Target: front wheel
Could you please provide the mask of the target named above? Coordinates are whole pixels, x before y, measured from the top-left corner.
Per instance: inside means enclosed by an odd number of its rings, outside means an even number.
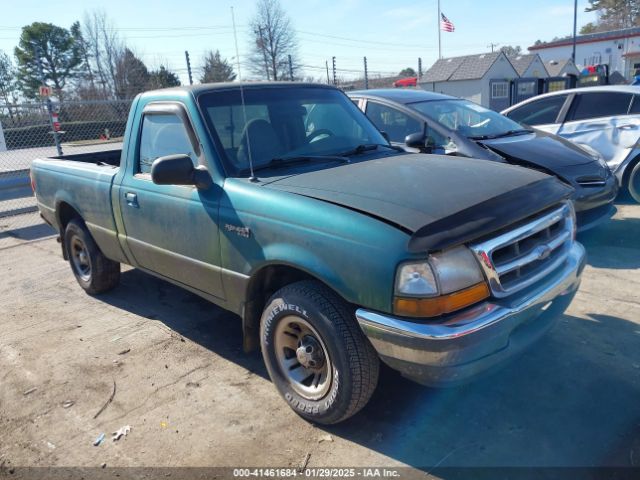
[[[261,344],[263,357],[270,376],[277,389],[293,410],[306,419],[322,424],[334,424],[349,418],[366,405],[378,383],[379,361],[375,351],[358,326],[351,310],[345,302],[332,291],[316,281],[302,281],[282,288],[273,295],[263,313],[261,321]]]
[[[628,190],[632,198],[638,203],[640,203],[640,162],[637,162],[631,172],[629,176],[628,186]]]

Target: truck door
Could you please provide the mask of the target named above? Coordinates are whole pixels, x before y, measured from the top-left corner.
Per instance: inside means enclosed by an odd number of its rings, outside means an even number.
[[[218,213],[220,190],[214,186],[203,191],[191,186],[169,185],[157,185],[152,182],[150,172],[153,161],[158,157],[176,154],[188,154],[196,165],[206,165],[206,160],[185,108],[181,103],[147,103],[137,126],[133,126],[131,142],[136,142],[129,151],[130,160],[119,189],[121,214],[123,220],[127,244],[138,266],[219,298],[224,298],[221,282]]]

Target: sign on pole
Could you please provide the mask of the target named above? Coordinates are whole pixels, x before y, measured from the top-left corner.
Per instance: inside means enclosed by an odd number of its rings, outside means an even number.
[[[52,94],[52,88],[48,86],[44,86],[44,85],[39,87],[39,95],[42,97],[50,97]]]
[[[7,149],[4,135],[1,120],[0,122],[0,152],[6,151]]]

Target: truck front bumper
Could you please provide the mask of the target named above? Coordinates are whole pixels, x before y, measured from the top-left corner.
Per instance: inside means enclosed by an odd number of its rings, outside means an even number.
[[[487,370],[523,350],[541,337],[570,304],[578,288],[585,263],[585,249],[575,241],[564,265],[539,284],[513,296],[517,298],[493,299],[440,319],[437,323],[429,319],[410,320],[361,309],[356,310],[356,319],[383,361],[409,378],[423,384],[441,386],[463,382]]]

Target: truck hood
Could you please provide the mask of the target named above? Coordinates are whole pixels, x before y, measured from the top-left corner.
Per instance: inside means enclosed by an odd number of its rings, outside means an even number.
[[[461,243],[498,229],[513,222],[531,215],[569,196],[573,190],[552,177],[525,168],[459,157],[416,154],[407,154],[376,159],[307,172],[275,180],[264,187],[302,195],[349,208],[393,224],[411,234],[410,250],[420,251],[440,249],[455,243]]]
[[[531,134],[517,135],[506,137],[476,141],[503,155],[532,164],[540,166],[548,170],[555,172],[557,168],[563,168],[577,165],[594,164],[599,164],[581,148],[562,137],[538,130],[534,130]]]

